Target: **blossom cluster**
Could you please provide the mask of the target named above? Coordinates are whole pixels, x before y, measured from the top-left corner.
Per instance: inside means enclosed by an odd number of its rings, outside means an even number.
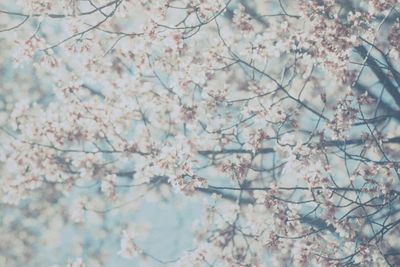
[[[400,260],[400,244],[396,241],[400,231],[399,199],[400,88],[400,7],[398,1],[346,1],[178,0],[145,1],[121,0],[58,1],[40,0],[18,1],[5,0],[0,3],[0,195],[0,236],[0,266],[61,266],[73,267],[96,266],[288,266],[395,266]]]

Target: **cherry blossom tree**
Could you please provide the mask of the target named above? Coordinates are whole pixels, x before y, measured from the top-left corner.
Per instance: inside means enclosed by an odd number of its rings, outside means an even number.
[[[400,172],[400,3],[396,0],[146,0],[3,0],[0,4],[0,208],[0,266],[398,266],[400,261]]]

